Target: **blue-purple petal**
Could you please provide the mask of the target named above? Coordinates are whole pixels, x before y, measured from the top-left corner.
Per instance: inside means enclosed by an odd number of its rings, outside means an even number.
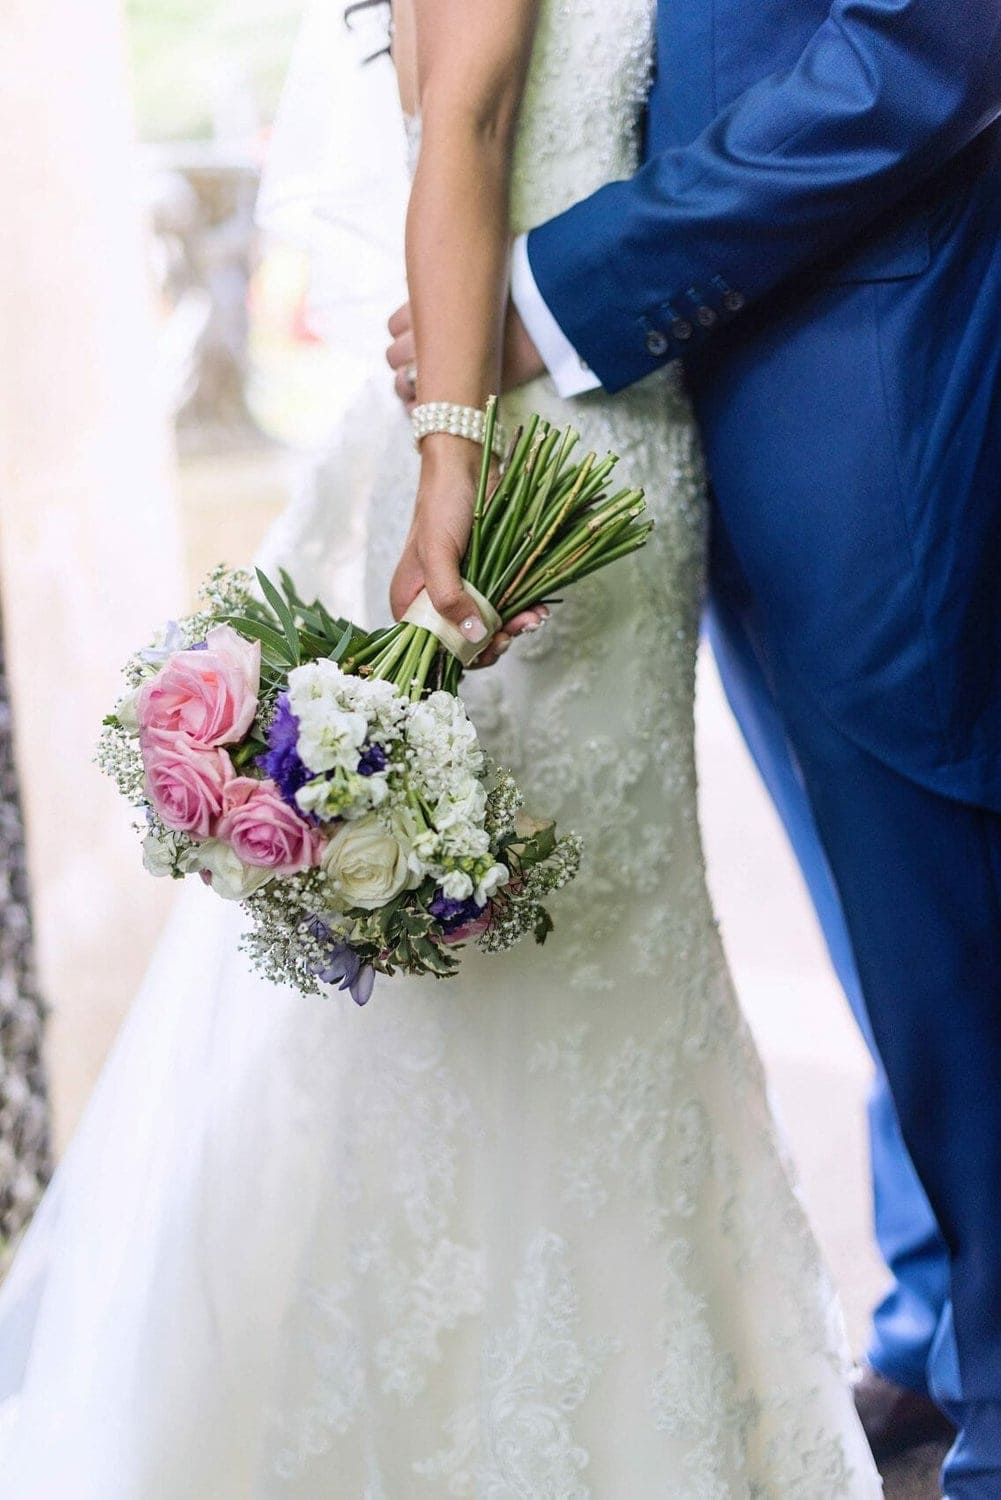
[[[373,992],[376,974],[374,968],[370,965],[364,965],[360,969],[355,980],[349,986],[350,992],[357,1005],[362,1006],[367,1004]]]

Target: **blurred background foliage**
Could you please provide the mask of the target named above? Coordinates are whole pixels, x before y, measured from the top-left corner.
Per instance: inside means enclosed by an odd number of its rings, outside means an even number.
[[[204,139],[216,135],[250,134],[253,126],[271,119],[302,9],[303,0],[124,0],[139,135],[144,140]]]

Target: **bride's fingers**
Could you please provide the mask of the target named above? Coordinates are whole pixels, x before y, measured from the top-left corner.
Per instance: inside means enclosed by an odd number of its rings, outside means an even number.
[[[394,340],[386,352],[386,359],[391,368],[395,370],[400,370],[415,362],[416,350],[415,340],[412,332],[408,332]]]
[[[511,646],[513,639],[522,634],[534,632],[543,626],[551,613],[546,606],[541,605],[522,612],[504,624],[503,629],[495,634],[488,646],[475,661],[473,665],[475,669],[488,667],[495,664]]]
[[[410,331],[412,322],[409,302],[399,308],[393,313],[388,322],[388,329],[393,338],[397,339],[402,335]]]
[[[510,647],[511,639],[506,630],[496,633],[485,649],[472,664],[472,669],[477,670],[488,668],[496,663]]]
[[[523,611],[505,623],[503,629],[507,636],[514,637],[524,633],[531,633],[541,628],[549,618],[550,612],[547,606],[539,605]]]
[[[407,370],[402,370],[396,374],[394,381],[394,391],[409,413],[411,412],[416,404],[416,395],[413,378]]]
[[[409,412],[416,402],[416,379],[415,344],[412,333],[408,332],[393,343],[387,351],[386,358],[390,367],[394,372],[394,390]]]

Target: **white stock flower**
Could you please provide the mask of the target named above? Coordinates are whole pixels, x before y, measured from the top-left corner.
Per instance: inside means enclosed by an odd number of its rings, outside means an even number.
[[[341,768],[348,772],[357,769],[360,749],[368,734],[368,722],[363,714],[342,710],[329,700],[312,698],[303,707],[302,711],[295,710],[299,719],[298,753],[305,765],[315,773]]]
[[[473,894],[474,888],[473,882],[469,875],[461,871],[453,870],[443,875],[440,881],[440,886],[447,899],[459,901],[466,900]]]
[[[239,901],[246,899],[270,880],[274,872],[265,869],[249,867],[240,860],[231,847],[220,840],[211,839],[204,842],[191,852],[191,867],[209,873],[212,891],[226,900]]]
[[[350,820],[362,817],[385,801],[389,792],[387,779],[384,775],[363,776],[359,772],[339,770],[331,777],[322,774],[308,782],[295,793],[295,800],[300,811],[326,822],[342,819]]]
[[[293,669],[289,675],[287,692],[292,711],[298,716],[309,703],[325,699],[336,701],[346,679],[337,664],[329,660],[321,659]]]
[[[485,828],[460,824],[455,824],[445,830],[440,839],[440,846],[443,856],[456,860],[471,859],[478,860],[490,852],[490,838]]]
[[[407,803],[402,803],[392,809],[390,825],[394,837],[406,853],[409,869],[418,882],[427,872],[428,864],[434,857],[438,843],[432,830],[428,830],[424,821]]]
[[[482,826],[486,810],[487,798],[484,785],[473,777],[464,778],[439,799],[434,808],[433,817],[435,825],[441,831],[460,825]]]
[[[498,863],[492,866],[476,885],[474,897],[478,905],[484,906],[492,895],[510,880],[510,873],[506,866]]]
[[[412,876],[408,863],[408,852],[376,815],[370,815],[344,825],[334,833],[323,855],[321,862],[339,900],[344,905],[374,910],[384,906],[411,883]]]

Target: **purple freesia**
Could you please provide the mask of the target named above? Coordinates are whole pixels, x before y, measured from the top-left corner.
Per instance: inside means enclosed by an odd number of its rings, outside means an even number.
[[[471,897],[463,900],[448,898],[439,887],[428,907],[428,911],[438,922],[444,932],[449,933],[471,922],[478,920],[483,914],[484,908]]]
[[[268,731],[268,751],[258,757],[257,763],[276,784],[283,799],[302,815],[295,798],[298,792],[313,776],[298,754],[299,721],[291,708],[287,694],[281,694],[277,701],[276,712]]]
[[[346,943],[334,941],[332,933],[320,919],[316,917],[310,925],[311,933],[322,941],[330,940],[331,946],[320,962],[313,969],[314,975],[323,983],[331,985],[336,984],[341,991],[348,990],[356,1004],[363,1007],[371,997],[375,980],[375,971],[370,964],[364,964],[359,954]]]

